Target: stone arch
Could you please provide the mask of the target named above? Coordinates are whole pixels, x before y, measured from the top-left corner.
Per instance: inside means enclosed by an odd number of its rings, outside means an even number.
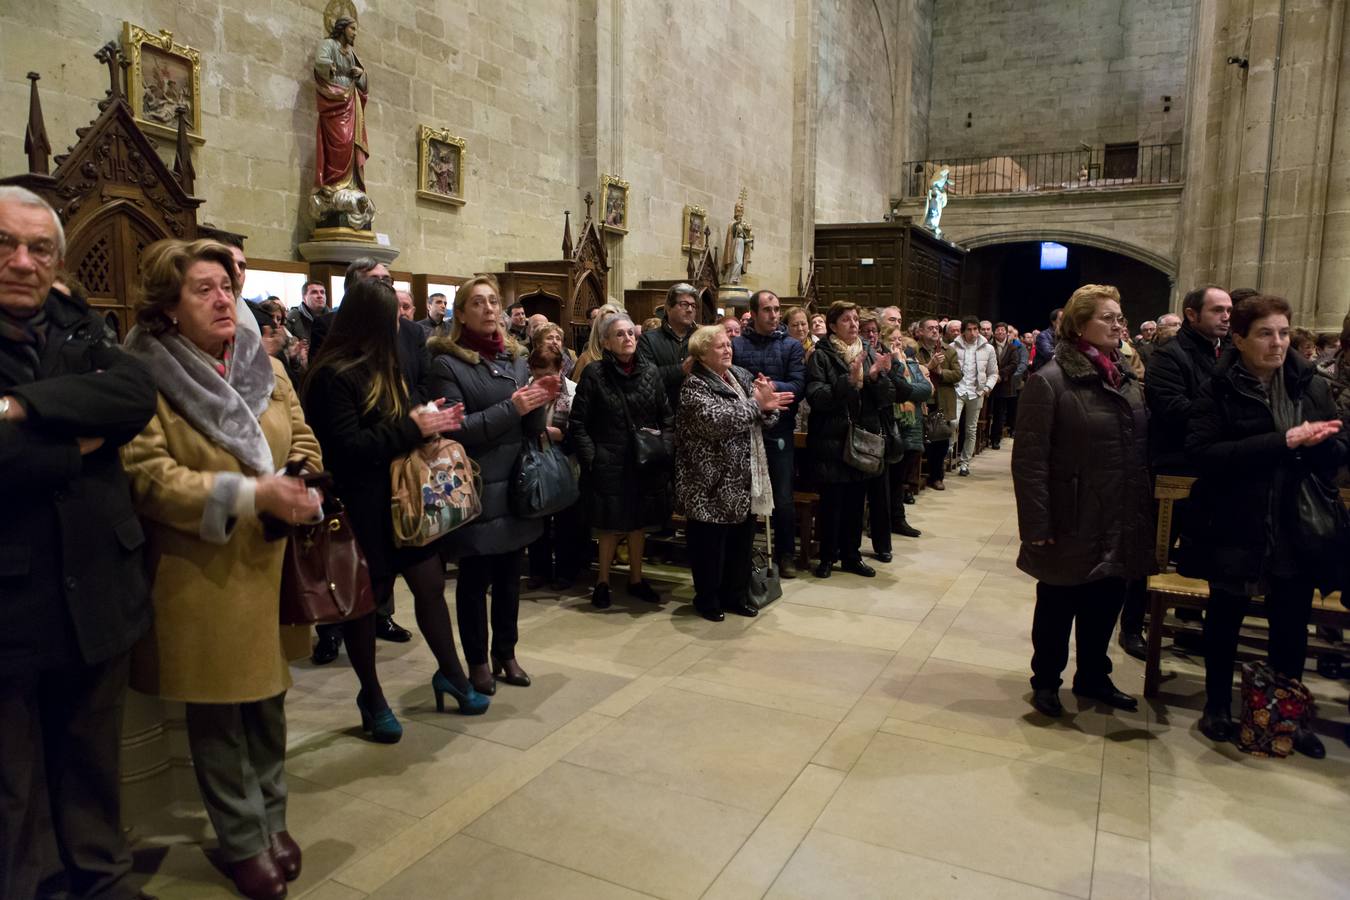
[[[971,250],[986,246],[1009,243],[1051,241],[1063,243],[1074,243],[1114,252],[1146,264],[1166,275],[1170,280],[1175,281],[1178,267],[1175,260],[1134,244],[1097,234],[1057,228],[1028,228],[983,234],[959,238],[960,245]]]

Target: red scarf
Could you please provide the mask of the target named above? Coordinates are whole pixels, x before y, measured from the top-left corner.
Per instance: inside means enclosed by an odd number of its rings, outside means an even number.
[[[613,357],[616,367],[626,375],[632,375],[636,369],[638,361],[636,353],[634,353],[627,363],[620,361],[617,357]]]
[[[1097,348],[1080,339],[1077,343],[1076,347],[1092,364],[1099,372],[1105,381],[1113,388],[1119,388],[1122,380],[1121,372],[1117,364],[1114,351],[1109,356],[1100,352]]]
[[[477,353],[485,359],[494,359],[503,352],[505,344],[504,336],[500,330],[495,330],[487,335],[480,335],[466,328],[461,331],[459,342],[462,346]]]

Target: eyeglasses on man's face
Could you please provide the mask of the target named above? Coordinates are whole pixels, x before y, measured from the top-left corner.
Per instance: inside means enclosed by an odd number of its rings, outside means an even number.
[[[8,261],[21,247],[25,247],[28,255],[33,262],[45,268],[53,264],[59,253],[58,244],[52,239],[44,237],[26,240],[17,237],[6,232],[0,231],[0,263]]]

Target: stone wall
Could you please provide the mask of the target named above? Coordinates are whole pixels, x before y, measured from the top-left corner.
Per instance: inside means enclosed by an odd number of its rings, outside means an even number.
[[[1094,145],[1117,141],[1166,142],[1179,139],[1183,124],[1191,0],[936,0],[932,34],[932,86],[927,155],[961,157],[1075,149],[1083,142]],[[1164,114],[1162,96],[1172,96],[1171,111]]]
[[[891,61],[895,55],[910,48],[895,46],[897,4],[879,6],[870,0],[843,0],[821,6],[817,109],[816,185],[815,222],[826,223],[873,221],[885,213],[893,165],[892,121],[895,105],[895,69]]]
[[[402,250],[398,269],[461,275],[498,266],[503,260],[554,254],[559,243],[562,208],[576,205],[577,110],[574,4],[569,0],[440,5],[433,15],[424,3],[392,0],[363,15],[357,50],[369,73],[368,130],[372,156],[366,172],[369,192],[379,211],[374,226]],[[64,0],[56,5],[6,4],[0,14],[0,97],[10,114],[0,124],[0,170],[12,172],[23,166],[21,112],[27,108],[24,72],[38,70],[48,131],[61,150],[94,115],[107,80],[91,53],[120,32],[123,19],[151,30],[169,29],[178,41],[203,51],[203,129],[205,141],[195,160],[203,220],[249,236],[248,251],[253,256],[294,260],[296,243],[309,238],[304,206],[313,177],[315,113],[311,69],[312,53],[322,34],[322,14],[313,3],[279,2],[262,6],[242,0]],[[415,199],[418,124],[445,128],[468,140],[464,208],[455,208]]]

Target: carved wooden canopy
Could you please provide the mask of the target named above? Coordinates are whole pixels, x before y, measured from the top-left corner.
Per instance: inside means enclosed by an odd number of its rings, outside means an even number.
[[[125,98],[119,54],[115,44],[100,49],[99,60],[108,62],[112,84],[100,106],[100,115],[88,126],[77,129],[78,142],[65,155],[55,157],[56,169],[47,175],[45,154],[30,150],[30,173],[1,179],[0,183],[24,186],[45,198],[59,214],[66,232],[65,269],[84,290],[91,305],[110,313],[122,336],[131,323],[131,309],[139,281],[139,260],[145,248],[161,238],[196,239],[197,231],[196,210],[202,201],[191,196],[179,179],[191,187],[191,159],[177,160],[178,176],[160,159],[153,141],[141,131]],[[45,136],[33,73],[29,132]],[[180,141],[180,157],[186,142]]]

